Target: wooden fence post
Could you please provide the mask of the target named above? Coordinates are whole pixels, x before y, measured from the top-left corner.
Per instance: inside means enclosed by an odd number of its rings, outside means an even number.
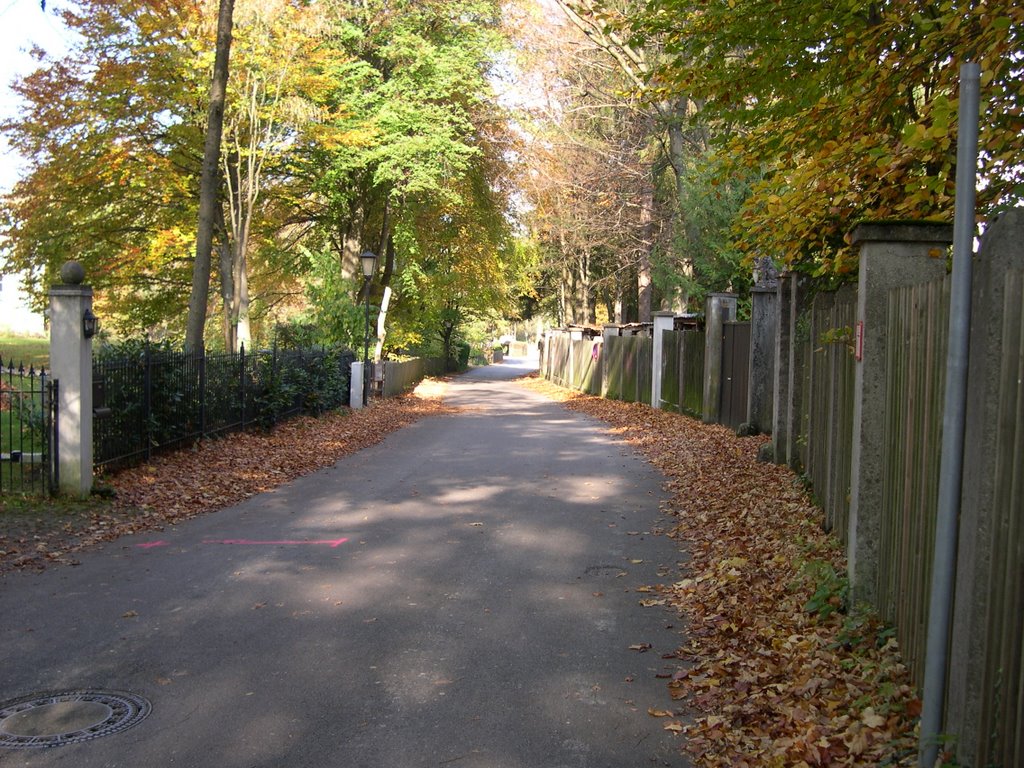
[[[890,289],[929,281],[945,275],[947,250],[952,240],[952,225],[930,222],[912,223],[867,223],[857,226],[852,233],[852,243],[860,247],[858,298],[855,332],[856,355],[851,482],[848,545],[848,566],[852,600],[876,604],[882,498],[886,368],[886,344],[888,313],[888,293]]]
[[[620,335],[621,331],[620,327],[615,324],[604,324],[602,334],[602,350],[600,359],[601,369],[601,386],[599,395],[603,398],[607,397],[610,375],[609,377],[610,356],[609,352],[610,346],[608,340],[611,337]]]

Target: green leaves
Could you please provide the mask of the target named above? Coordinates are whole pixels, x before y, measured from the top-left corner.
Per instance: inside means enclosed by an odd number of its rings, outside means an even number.
[[[295,313],[294,296],[318,303],[308,314],[324,322],[328,338],[351,336],[352,313],[336,292],[351,292],[352,255],[364,249],[389,251],[388,229],[416,230],[406,243],[424,243],[445,227],[452,211],[463,217],[458,226],[474,248],[460,246],[466,257],[501,265],[508,236],[507,201],[497,182],[506,170],[501,146],[506,118],[493,103],[486,74],[498,46],[499,5],[491,0],[292,3],[288,0],[238,0],[223,141],[221,219],[215,244],[221,255],[220,291],[227,327],[250,315],[256,335],[280,317]],[[40,69],[17,86],[27,102],[26,110],[0,127],[29,163],[29,173],[0,209],[5,267],[28,272],[40,304],[61,263],[71,255],[84,263],[109,328],[137,334],[143,327],[179,335],[187,298],[196,219],[197,188],[217,3],[180,0],[84,0],[64,16],[82,43],[62,61],[41,60]],[[490,273],[469,292],[496,307]],[[392,278],[417,257],[412,251],[397,252],[387,275]],[[403,309],[399,295],[396,317],[416,317],[416,306]]]

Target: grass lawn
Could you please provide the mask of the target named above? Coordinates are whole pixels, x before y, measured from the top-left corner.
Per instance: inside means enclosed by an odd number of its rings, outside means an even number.
[[[44,337],[35,337],[4,335],[0,335],[0,357],[5,371],[12,362],[16,369],[20,363],[26,366],[32,365],[37,369],[42,365],[49,369],[49,340]]]

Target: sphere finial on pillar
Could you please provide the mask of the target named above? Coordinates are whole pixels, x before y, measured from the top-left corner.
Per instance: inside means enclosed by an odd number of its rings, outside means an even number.
[[[78,285],[82,284],[85,278],[85,270],[82,264],[78,261],[70,260],[63,265],[60,270],[60,276],[64,284],[69,285]]]

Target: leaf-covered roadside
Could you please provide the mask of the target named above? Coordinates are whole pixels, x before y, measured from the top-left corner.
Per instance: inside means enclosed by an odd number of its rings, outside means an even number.
[[[110,541],[127,534],[160,529],[169,524],[220,509],[330,465],[345,456],[383,440],[386,435],[425,417],[452,411],[442,401],[443,383],[427,380],[412,395],[375,402],[368,408],[356,411],[338,410],[319,417],[305,416],[290,420],[267,432],[238,433],[200,442],[193,448],[157,455],[151,462],[116,473],[103,481],[114,493],[111,501],[94,497],[86,502],[70,502],[62,499],[37,501],[2,499],[0,510],[0,573],[21,569],[41,569],[52,563],[74,563],[72,554],[96,543]]]
[[[579,395],[534,378],[526,385],[563,401],[567,407],[610,423],[612,432],[636,448],[666,475],[670,511],[680,521],[672,534],[690,554],[687,579],[650,588],[687,619],[683,643],[676,653],[681,664],[670,685],[671,695],[693,710],[693,724],[680,728],[695,765],[767,767],[913,765],[917,756],[914,729],[921,708],[891,633],[863,608],[847,612],[843,557],[839,546],[820,529],[822,516],[790,469],[756,461],[763,438],[740,438],[724,428],[643,406]]]

